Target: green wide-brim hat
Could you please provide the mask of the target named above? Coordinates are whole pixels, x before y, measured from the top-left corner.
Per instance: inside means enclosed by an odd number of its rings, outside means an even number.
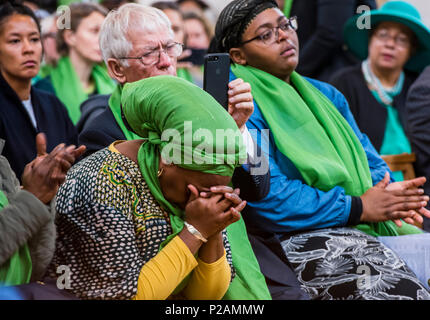
[[[416,51],[407,62],[404,68],[411,71],[417,72],[421,72],[426,66],[430,64],[430,30],[422,21],[420,14],[416,8],[410,4],[402,1],[391,1],[386,3],[379,9],[368,11],[360,15],[357,15],[349,19],[345,25],[343,36],[344,40],[350,51],[356,55],[359,59],[363,60],[367,58],[368,54],[369,37],[370,29],[365,27],[361,29],[367,20],[370,19],[370,27],[372,28],[381,22],[390,21],[400,23],[408,27],[415,34],[418,41],[418,46]],[[360,19],[358,24],[358,19]]]

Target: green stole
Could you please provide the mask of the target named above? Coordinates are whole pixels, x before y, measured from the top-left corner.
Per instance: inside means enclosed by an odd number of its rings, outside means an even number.
[[[109,100],[109,106],[113,114],[116,121],[126,138],[128,140],[142,139],[143,138],[132,131],[128,130],[125,125],[122,119],[121,114],[121,97],[123,86],[119,84],[117,84]],[[187,69],[181,68],[177,68],[177,76],[190,82],[193,83],[192,77]]]
[[[29,282],[31,277],[32,269],[32,265],[30,253],[29,249],[27,244],[24,244],[12,255],[10,259],[0,266],[0,286],[5,285],[9,286],[25,284]],[[0,190],[0,209],[2,209],[8,205],[8,200],[5,194]],[[1,210],[0,214],[2,214]]]
[[[123,88],[121,84],[118,84],[112,94],[109,100],[109,106],[111,110],[118,125],[126,138],[126,140],[131,140],[142,139],[142,137],[141,137],[132,131],[128,130],[125,125],[122,119],[121,114],[121,100],[122,88]]]
[[[397,109],[391,105],[385,104],[381,99],[376,91],[372,89],[372,93],[376,99],[382,106],[386,108],[387,112],[386,128],[384,134],[383,142],[379,151],[380,155],[389,155],[407,153],[411,153],[411,146],[409,141],[406,135],[400,122]],[[404,181],[403,173],[400,171],[396,171],[392,173],[393,178],[397,181]]]
[[[56,96],[64,103],[68,111],[70,118],[75,125],[79,120],[81,114],[80,107],[81,103],[89,97],[85,92],[70,60],[69,57],[62,57],[58,62],[56,67],[52,69],[50,73],[52,85],[54,86]],[[115,84],[108,74],[105,68],[98,65],[94,65],[91,76],[95,83],[96,91],[99,94],[109,94],[114,90]]]
[[[235,64],[232,68],[233,73],[238,77],[251,84],[254,97],[273,135],[276,146],[282,154],[289,158],[301,174],[305,183],[323,191],[328,191],[337,186],[342,187],[348,196],[360,196],[373,186],[366,154],[359,140],[348,123],[329,99],[309,82],[297,73],[293,72],[290,77],[291,85],[272,75],[258,69],[248,66],[243,66]],[[417,228],[405,223],[399,229],[393,221],[360,224],[355,227],[373,236],[394,236],[419,232]]]
[[[178,77],[186,80],[192,83],[193,83],[193,79],[188,69],[184,68],[178,68],[177,71],[177,75]]]
[[[286,17],[289,18],[290,16],[291,11],[293,2],[295,0],[284,0],[284,7],[283,12]]]

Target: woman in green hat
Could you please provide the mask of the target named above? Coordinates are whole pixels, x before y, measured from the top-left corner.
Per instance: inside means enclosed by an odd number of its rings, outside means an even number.
[[[343,69],[334,75],[331,82],[345,95],[359,127],[369,138],[380,154],[387,155],[392,155],[404,153],[411,153],[411,146],[407,136],[406,123],[406,96],[409,88],[416,78],[417,72],[421,72],[430,61],[427,55],[430,51],[430,31],[422,22],[418,11],[411,5],[402,1],[392,1],[387,3],[379,9],[370,11],[360,16],[356,16],[347,22],[344,32],[345,41],[351,51],[364,61],[359,65]],[[402,172],[394,172],[394,179],[403,180]]]
[[[118,141],[86,158],[71,169],[57,196],[57,226],[58,238],[57,249],[52,264],[53,276],[58,265],[70,266],[70,290],[80,298],[89,299],[162,299],[177,297],[192,299],[270,299],[270,295],[247,237],[245,227],[239,213],[247,203],[239,198],[239,191],[228,187],[235,167],[246,154],[237,125],[228,113],[207,93],[185,80],[170,76],[157,76],[124,85],[121,101],[125,118],[131,127],[144,140]]]
[[[111,94],[116,85],[109,76],[105,67],[101,65],[103,61],[98,41],[99,30],[104,19],[107,13],[106,9],[97,4],[91,3],[76,3],[70,5],[70,11],[64,13],[69,15],[70,26],[59,30],[57,37],[57,49],[61,57],[54,68],[46,71],[45,78],[36,82],[35,87],[41,89],[52,92],[65,104],[72,122],[76,124],[81,116],[80,104],[90,96],[96,94]],[[60,16],[58,23],[67,23],[67,19],[62,20]]]

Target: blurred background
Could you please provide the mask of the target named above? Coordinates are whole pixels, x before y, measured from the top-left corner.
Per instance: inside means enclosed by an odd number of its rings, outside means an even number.
[[[420,12],[426,25],[430,27],[430,0],[404,0],[410,3],[416,7]],[[205,0],[206,3],[211,6],[212,10],[214,11],[214,15],[217,15],[224,8],[227,3],[231,2],[231,0]],[[137,2],[149,5],[155,0],[139,0],[135,2]],[[376,0],[379,6],[386,2],[391,0]]]

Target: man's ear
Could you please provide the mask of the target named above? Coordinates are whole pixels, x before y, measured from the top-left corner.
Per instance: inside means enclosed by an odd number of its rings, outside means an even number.
[[[67,45],[69,47],[75,47],[76,45],[76,39],[75,35],[73,31],[69,29],[65,29],[63,35],[64,41]]]
[[[123,84],[127,81],[124,71],[124,67],[121,65],[120,61],[114,58],[109,58],[107,61],[107,66],[108,72],[111,78],[115,79],[118,83]]]
[[[242,49],[240,48],[231,48],[229,52],[231,58],[234,63],[242,65],[246,65],[247,63],[247,61],[244,53]]]

